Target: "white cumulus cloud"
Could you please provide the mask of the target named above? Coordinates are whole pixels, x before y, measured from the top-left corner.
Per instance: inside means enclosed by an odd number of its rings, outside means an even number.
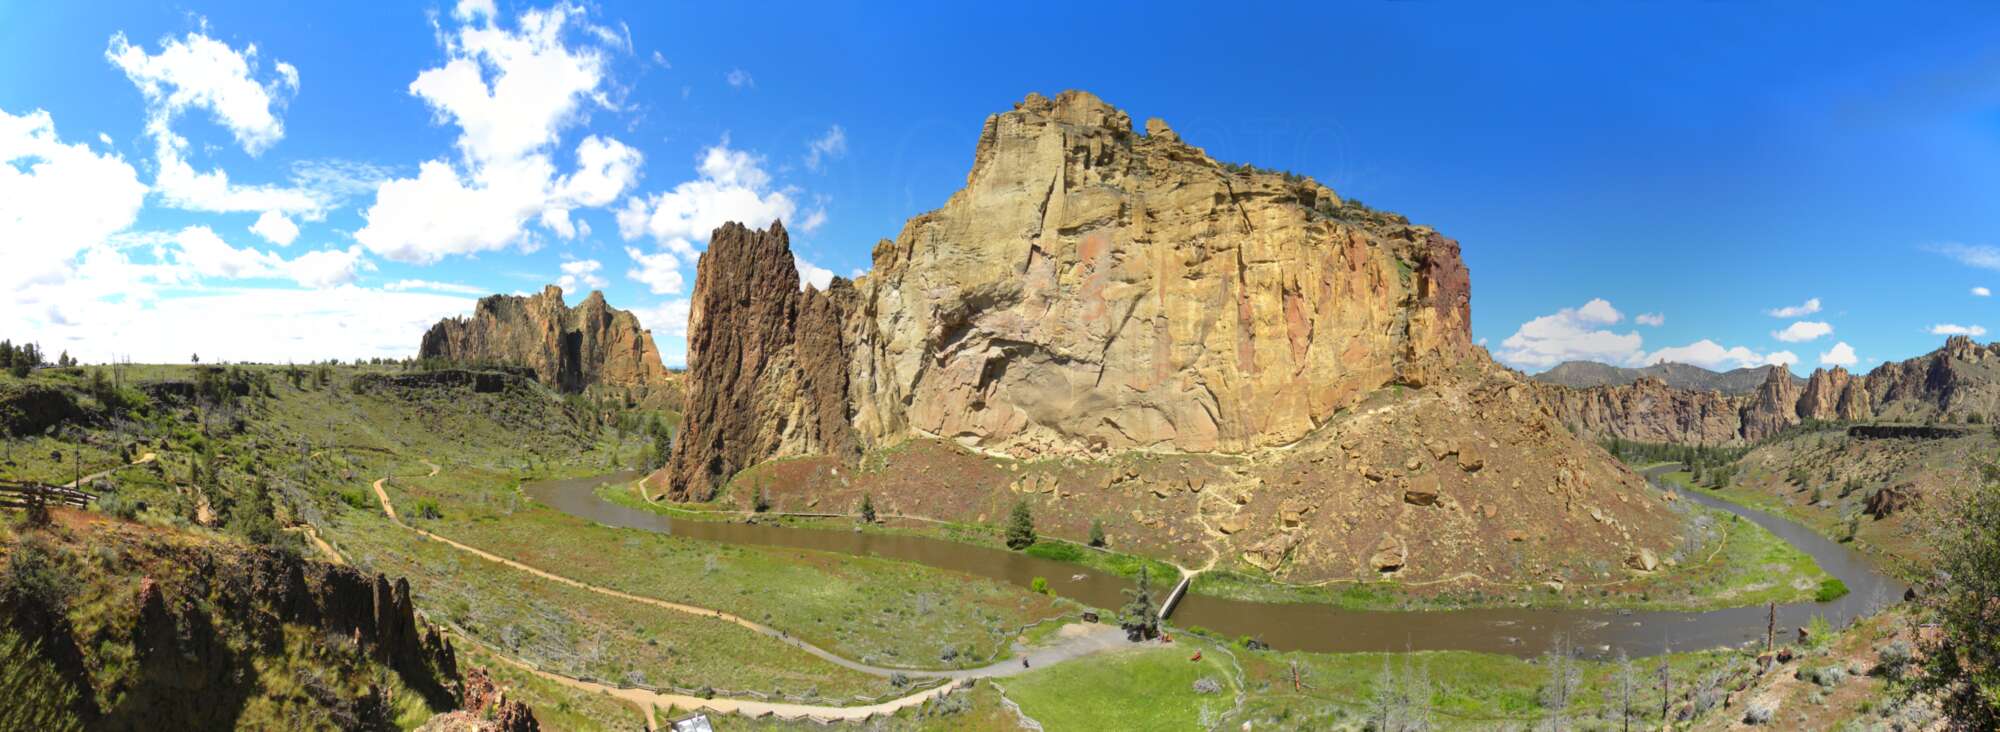
[[[1823,309],[1819,298],[1811,298],[1800,305],[1781,307],[1765,311],[1767,315],[1777,318],[1795,318],[1816,313]]]
[[[551,155],[564,129],[579,123],[588,109],[614,106],[605,92],[605,56],[602,49],[586,44],[572,45],[564,39],[571,28],[600,43],[605,36],[581,18],[584,9],[569,5],[521,12],[513,30],[502,28],[489,3],[462,3],[453,15],[466,24],[445,35],[446,64],[421,72],[408,90],[431,106],[438,120],[459,126],[457,164],[440,158],[421,163],[416,177],[383,181],[355,239],[379,256],[398,261],[429,265],[448,256],[535,245],[529,222],[566,239],[589,231],[570,217],[574,209],[600,207],[610,203],[636,182],[642,158],[638,151],[614,139],[591,135],[575,148],[576,169],[560,176]]]
[[[798,272],[802,290],[808,286],[824,291],[830,284],[835,275],[832,271],[818,266],[799,257],[794,254],[795,266]]]
[[[1819,354],[1819,363],[1824,366],[1833,366],[1850,367],[1856,365],[1859,360],[1854,350],[1850,345],[1843,341],[1837,343],[1828,350]]]
[[[282,247],[290,245],[299,235],[299,227],[286,216],[276,211],[264,211],[248,230],[268,241]]]
[[[684,277],[679,270],[681,263],[677,255],[671,251],[648,255],[637,248],[627,247],[626,252],[636,266],[626,272],[629,278],[647,285],[650,292],[654,294],[679,294],[685,285]]]
[[[1664,315],[1660,313],[1646,313],[1635,316],[1634,321],[1636,324],[1652,327],[1656,327],[1664,325],[1665,319]]]
[[[755,88],[756,83],[753,76],[748,72],[740,68],[734,68],[725,75],[725,79],[730,86],[737,88]]]
[[[1686,345],[1659,349],[1641,359],[1647,365],[1664,362],[1692,364],[1713,370],[1722,370],[1779,363],[1788,364],[1797,363],[1797,356],[1785,350],[1763,355],[1744,346],[1726,347],[1710,339],[1703,339]]]
[[[1643,339],[1637,332],[1617,333],[1607,328],[1624,317],[1607,301],[1599,297],[1575,308],[1565,308],[1554,314],[1536,318],[1525,323],[1501,343],[1500,358],[1514,364],[1532,368],[1545,368],[1570,360],[1598,361],[1618,365],[1629,365],[1641,358]]]
[[[295,68],[283,62],[274,63],[275,78],[262,83],[253,78],[257,71],[257,46],[249,44],[240,52],[201,33],[189,32],[183,39],[165,38],[159,54],[148,54],[142,47],[133,46],[121,31],[112,36],[105,55],[144,93],[154,114],[171,117],[191,108],[207,109],[215,122],[229,129],[241,147],[254,156],[284,137],[284,125],[272,108],[284,104],[287,94],[296,92],[300,82]]]
[[[1772,332],[1771,336],[1780,341],[1791,343],[1811,341],[1833,333],[1833,327],[1828,323],[1820,321],[1797,321],[1781,330]]]
[[[1959,335],[1977,337],[1986,335],[1986,329],[1978,325],[1962,325],[1945,323],[1931,326],[1928,331],[1934,335],[1944,335],[1948,336]]]
[[[561,275],[556,283],[565,290],[573,292],[585,289],[599,289],[608,285],[608,281],[598,274],[602,267],[602,263],[596,260],[568,260],[560,264]]]
[[[680,183],[671,190],[647,198],[629,197],[617,218],[621,236],[628,241],[651,235],[660,245],[692,262],[698,253],[692,242],[705,242],[715,229],[732,220],[758,230],[766,227],[773,221],[791,218],[799,206],[791,189],[774,189],[760,157],[730,148],[728,138],[704,151],[697,165],[698,179]]]
[[[1976,286],[1971,289],[1971,294],[1978,297],[1988,297],[1992,294],[1989,288],[1982,286]]]
[[[29,299],[28,287],[59,285],[73,273],[79,255],[133,225],[143,205],[146,188],[139,180],[135,169],[114,153],[98,153],[84,143],[62,143],[50,114],[39,109],[17,117],[0,109],[0,250],[6,265],[0,268],[0,291],[10,292],[14,301]]]

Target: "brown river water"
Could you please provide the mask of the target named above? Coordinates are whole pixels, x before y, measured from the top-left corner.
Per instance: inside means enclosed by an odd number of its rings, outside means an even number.
[[[1533,656],[1544,652],[1558,635],[1567,637],[1583,654],[1600,657],[1622,650],[1634,656],[1762,642],[1768,619],[1765,605],[1700,612],[1501,608],[1430,611],[1356,611],[1323,604],[1237,601],[1190,593],[1171,614],[1175,626],[1201,626],[1230,637],[1252,636],[1278,649],[1323,652],[1458,650]],[[683,520],[611,503],[594,493],[597,486],[636,479],[628,472],[595,477],[531,482],[522,487],[530,497],[560,511],[607,526],[659,532],[701,541],[807,549],[901,560],[1027,586],[1037,577],[1045,577],[1052,592],[1090,606],[1107,609],[1120,607],[1132,580],[1068,563],[938,539],[845,530],[813,529],[718,521]],[[1778,606],[1777,623],[1782,634],[1821,615],[1837,629],[1901,596],[1906,586],[1883,574],[1869,559],[1799,524],[1699,493],[1682,493],[1686,499],[1744,517],[1804,551],[1852,592],[1827,604],[1807,602]],[[1177,578],[1156,578],[1161,597]]]

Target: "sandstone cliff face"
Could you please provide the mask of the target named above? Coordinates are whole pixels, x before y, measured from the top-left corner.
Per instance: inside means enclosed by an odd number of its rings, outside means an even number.
[[[854,294],[849,282],[836,278],[825,293],[810,288],[801,293],[787,234],[780,223],[761,233],[733,223],[717,229],[700,261],[690,309],[686,417],[668,465],[651,479],[676,499],[707,499],[730,476],[759,460],[801,454],[857,455],[857,440],[849,420],[848,353],[843,332]]]
[[[651,398],[670,403],[678,403],[675,379],[664,367],[648,330],[629,312],[609,307],[600,292],[593,292],[575,308],[566,307],[561,288],[551,285],[533,297],[494,295],[480,299],[471,318],[449,318],[434,325],[423,337],[419,357],[471,363],[495,363],[532,368],[541,382],[565,392],[576,392],[598,385],[631,390],[637,398]]]
[[[894,442],[910,434],[943,436],[979,448],[1038,454],[1134,449],[1235,452],[1292,443],[1365,394],[1392,382],[1422,383],[1433,367],[1470,354],[1468,276],[1455,241],[1391,217],[1346,218],[1334,192],[1309,180],[1224,168],[1155,119],[1136,135],[1126,114],[1085,93],[1068,91],[1053,100],[1036,95],[985,122],[966,186],[940,209],[911,219],[897,239],[876,246],[873,270],[860,280],[851,383],[871,386],[857,398],[854,424],[868,443]]]

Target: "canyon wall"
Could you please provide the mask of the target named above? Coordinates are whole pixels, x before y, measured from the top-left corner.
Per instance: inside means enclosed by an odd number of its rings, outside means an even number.
[[[1825,421],[1962,422],[2000,417],[2000,344],[1979,345],[1964,336],[1953,336],[1939,350],[1905,361],[1884,364],[1860,377],[1840,367],[1815,369],[1802,386],[1785,369],[1770,370],[1764,383],[1747,396],[1731,396],[1718,392],[1674,389],[1655,379],[1643,378],[1632,384],[1575,389],[1551,384],[1540,385],[1544,397],[1562,421],[1578,434],[1596,438],[1616,437],[1634,441],[1718,445],[1757,442],[1807,420]]]

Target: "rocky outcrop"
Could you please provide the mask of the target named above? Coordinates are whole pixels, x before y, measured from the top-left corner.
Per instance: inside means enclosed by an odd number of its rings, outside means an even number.
[[[336,729],[377,729],[393,725],[394,711],[378,674],[392,674],[434,708],[449,708],[459,673],[452,645],[416,618],[407,583],[270,549],[168,537],[155,530],[125,524],[70,522],[62,547],[28,548],[53,544],[35,536],[6,548],[9,563],[40,556],[54,576],[85,577],[74,591],[96,604],[99,620],[86,628],[70,626],[60,613],[49,615],[44,598],[0,591],[0,622],[39,645],[41,655],[79,694],[72,716],[92,729],[219,729],[232,727],[249,701],[267,694],[264,674],[272,669],[313,669],[281,703],[317,710]],[[70,563],[81,561],[108,562],[92,574]],[[79,648],[86,648],[93,662],[83,664]],[[93,559],[81,559],[84,547],[95,553]]]
[[[539,381],[564,392],[579,392],[589,387],[600,386],[624,390],[638,399],[678,404],[677,382],[663,365],[650,333],[632,313],[611,308],[596,290],[574,309],[566,306],[561,288],[551,285],[535,296],[491,295],[480,300],[471,316],[443,319],[423,335],[419,357],[474,365],[493,364],[532,368]]]
[[[1538,390],[1564,424],[1575,433],[1600,438],[1614,437],[1634,442],[1719,445],[1739,441],[1742,425],[1742,400],[1714,391],[1694,391],[1672,388],[1661,380],[1647,375],[1630,384],[1577,389],[1542,384]]]
[[[690,308],[686,416],[669,463],[651,479],[674,499],[707,499],[734,473],[760,460],[799,454],[857,455],[857,438],[849,419],[848,350],[844,330],[855,296],[850,283],[837,277],[825,292],[809,287],[802,292],[785,229],[775,222],[766,232],[731,223],[715,231],[700,261]]]
[[[1795,410],[1801,419],[1828,421],[1850,421],[1864,419],[1872,415],[1872,404],[1863,380],[1855,378],[1842,367],[1818,369],[1813,372],[1801,394]]]
[[[1777,433],[1800,422],[1799,411],[1801,389],[1792,379],[1788,370],[1780,369],[1773,371],[1764,383],[1744,406],[1742,414],[1742,437],[1752,442]]]
[[[1138,135],[1126,114],[1083,92],[1067,92],[1052,100],[1036,94],[984,124],[966,186],[940,209],[912,219],[896,239],[876,246],[872,271],[855,284],[860,296],[851,383],[871,385],[856,401],[855,425],[870,443],[893,442],[911,434],[944,436],[979,448],[1037,454],[1136,449],[1236,452],[1291,443],[1368,393],[1390,383],[1419,384],[1470,353],[1468,276],[1455,241],[1401,219],[1343,206],[1334,192],[1308,179],[1223,167],[1155,119]]]
[[[497,685],[484,669],[475,667],[466,672],[460,696],[460,708],[453,712],[437,715],[418,728],[418,732],[538,732],[541,728],[531,708],[519,701],[507,698],[505,689]]]

